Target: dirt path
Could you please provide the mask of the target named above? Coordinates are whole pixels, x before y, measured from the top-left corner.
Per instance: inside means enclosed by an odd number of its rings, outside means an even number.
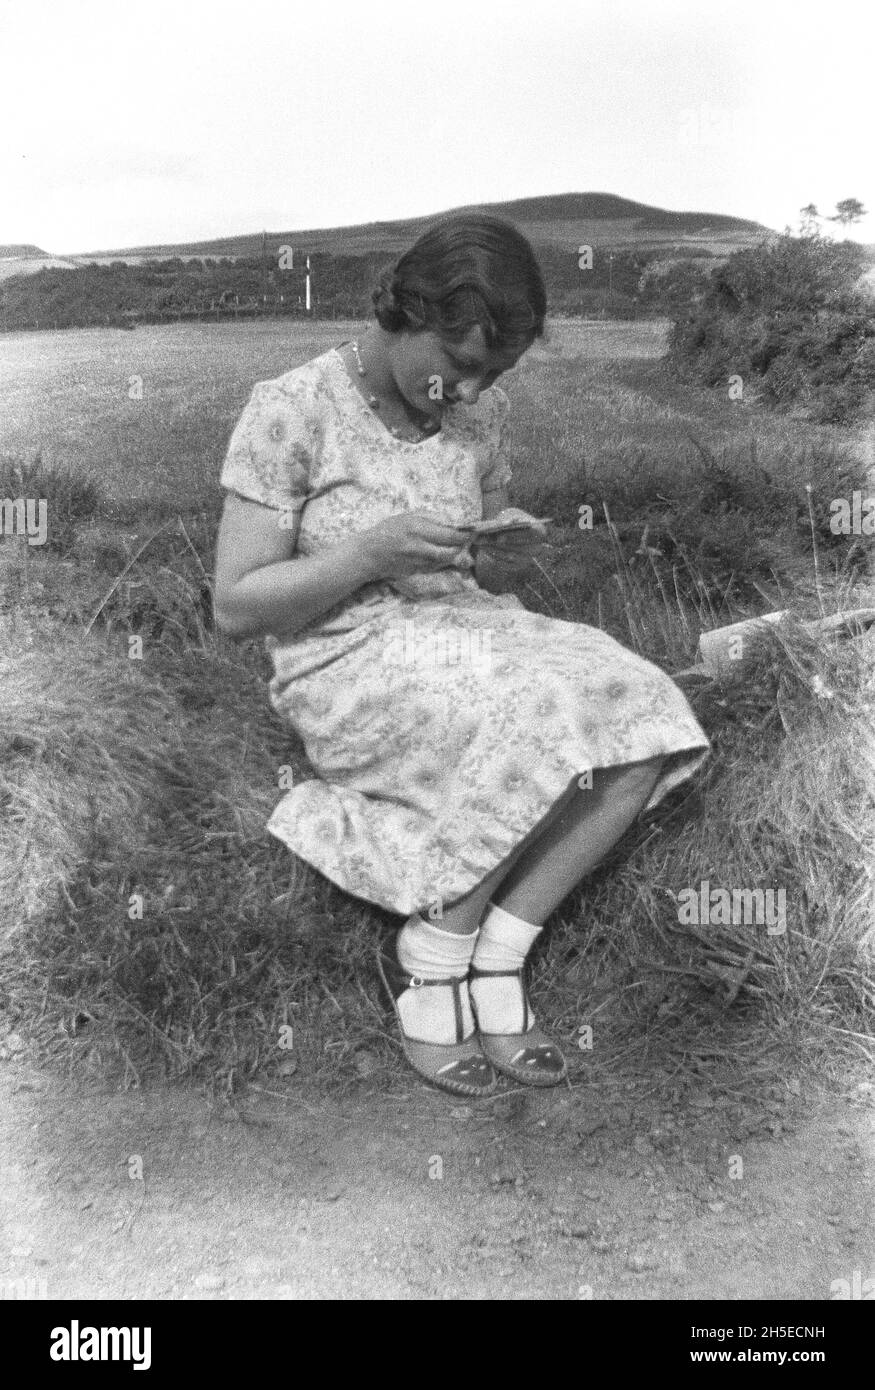
[[[873,1086],[858,1075],[827,1096],[791,1082],[782,1094],[741,1103],[711,1087],[676,1098],[648,1083],[592,1083],[544,1095],[518,1091],[467,1107],[418,1085],[390,1096],[365,1089],[332,1103],[295,1086],[283,1096],[251,1092],[240,1119],[183,1090],[118,1093],[48,1077],[14,1058],[0,1064],[0,1157],[2,1165],[0,1280],[43,1280],[47,1297],[249,1298],[828,1299],[833,1280],[860,1289],[875,1273]]]

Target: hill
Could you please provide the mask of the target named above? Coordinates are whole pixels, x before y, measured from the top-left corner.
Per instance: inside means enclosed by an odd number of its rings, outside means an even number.
[[[0,244],[0,260],[12,258],[40,258],[45,257],[49,254],[33,244]]]
[[[14,277],[34,274],[43,269],[70,269],[75,267],[75,262],[69,259],[54,256],[34,244],[0,244],[0,281]]]
[[[308,257],[312,274],[312,311],[316,317],[355,318],[370,314],[372,286],[378,273],[443,213],[343,227],[248,234],[186,244],[165,244],[73,255],[64,259],[15,259],[0,263],[0,330],[159,322],[182,317],[305,314],[305,265]],[[665,210],[606,193],[568,193],[451,209],[503,216],[517,225],[534,244],[545,279],[552,313],[625,317],[664,312],[665,287],[654,269],[657,263],[673,269],[669,298],[688,292],[701,275],[695,268],[719,265],[733,252],[775,239],[775,234],[757,223],[721,214]],[[593,247],[593,263],[582,278],[577,249],[583,244]],[[296,254],[290,267],[279,254],[280,248],[291,246]],[[692,279],[677,270],[693,265]]]
[[[473,205],[447,210],[451,212],[484,212],[507,218],[519,226],[535,246],[567,249],[588,240],[604,248],[675,249],[721,255],[775,234],[759,223],[722,214],[666,210],[607,193],[568,193]],[[424,216],[331,228],[312,228],[267,233],[267,250],[272,257],[285,243],[312,254],[349,255],[397,255],[443,212]],[[260,231],[206,241],[145,246],[72,255],[66,259],[76,262],[123,260],[129,263],[174,257],[249,257],[261,255],[262,235]]]

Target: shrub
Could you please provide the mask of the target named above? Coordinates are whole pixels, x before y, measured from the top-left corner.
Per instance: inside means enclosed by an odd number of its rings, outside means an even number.
[[[875,396],[875,305],[856,288],[863,262],[863,248],[848,242],[834,244],[816,236],[782,237],[774,244],[734,254],[713,276],[700,302],[676,314],[670,340],[670,360],[681,377],[712,386],[737,374],[756,383],[763,399],[777,406],[800,405],[816,422],[848,424],[867,410]]]

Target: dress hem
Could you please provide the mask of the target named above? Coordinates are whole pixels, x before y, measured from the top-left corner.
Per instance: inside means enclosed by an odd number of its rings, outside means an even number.
[[[279,803],[267,824],[267,830],[301,860],[320,873],[337,887],[351,896],[402,916],[423,910],[436,901],[448,906],[471,893],[511,855],[521,842],[552,810],[574,780],[588,772],[628,766],[659,756],[672,761],[673,765],[665,767],[641,813],[654,809],[672,789],[692,777],[708,756],[711,744],[698,742],[662,755],[653,751],[617,764],[593,764],[569,773],[561,791],[524,826],[513,831],[514,841],[501,853],[487,856],[489,861],[484,866],[462,871],[450,897],[425,890],[416,898],[413,893],[402,899],[379,894],[372,886],[368,892],[363,886],[351,887],[348,878],[334,856],[318,854],[319,846],[298,844],[294,826],[283,822],[288,813],[287,798]],[[287,809],[283,816],[277,815],[284,805]],[[329,789],[333,784],[323,783]]]

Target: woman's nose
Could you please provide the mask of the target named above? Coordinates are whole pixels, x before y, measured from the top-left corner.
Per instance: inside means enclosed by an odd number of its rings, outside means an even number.
[[[457,398],[467,404],[476,404],[479,398],[480,390],[479,384],[475,381],[462,381],[457,385],[456,390]]]

